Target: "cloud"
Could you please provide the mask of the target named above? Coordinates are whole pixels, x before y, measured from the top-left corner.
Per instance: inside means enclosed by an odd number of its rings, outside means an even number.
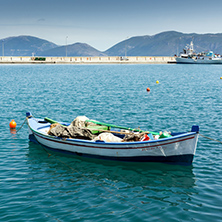
[[[47,21],[43,18],[41,18],[36,21],[38,22],[43,22]]]

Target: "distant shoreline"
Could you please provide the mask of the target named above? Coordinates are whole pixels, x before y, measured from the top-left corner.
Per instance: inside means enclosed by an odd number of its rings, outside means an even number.
[[[0,59],[0,64],[161,64],[176,63],[175,57],[165,56],[129,56],[125,57],[117,56],[96,56],[92,57],[86,56],[82,57],[39,57],[17,56],[1,56]]]

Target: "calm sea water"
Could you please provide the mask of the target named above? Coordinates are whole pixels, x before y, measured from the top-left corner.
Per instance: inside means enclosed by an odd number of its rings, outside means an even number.
[[[217,65],[91,65],[0,65],[0,102],[1,106],[0,115],[0,221],[174,221],[222,221],[222,144],[202,137],[199,138],[196,154],[192,166],[188,167],[154,163],[140,164],[108,162],[90,159],[74,158],[54,154],[50,156],[41,146],[29,142],[26,123],[16,135],[9,131],[9,123],[13,118],[17,123],[17,129],[23,125],[26,111],[31,111],[34,117],[47,117],[63,121],[72,121],[76,116],[83,115],[96,120],[125,126],[136,127],[157,131],[167,130],[172,131],[189,131],[194,123],[199,125],[201,134],[222,141],[222,128],[221,124],[222,110],[222,66]],[[148,94],[146,90],[148,86],[151,90]]]

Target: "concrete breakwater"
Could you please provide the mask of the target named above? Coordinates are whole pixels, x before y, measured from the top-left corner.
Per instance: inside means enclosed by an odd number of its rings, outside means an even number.
[[[37,64],[41,63],[46,64],[160,64],[175,63],[175,59],[174,57],[154,56],[129,56],[125,57],[117,56],[111,56],[107,57],[103,56],[99,57],[95,56],[96,57],[31,57],[25,56],[27,57],[19,56],[4,56],[0,57],[0,64]]]

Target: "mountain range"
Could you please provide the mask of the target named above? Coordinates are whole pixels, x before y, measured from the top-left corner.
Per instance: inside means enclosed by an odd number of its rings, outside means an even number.
[[[103,52],[98,50],[91,46],[85,43],[75,43],[73,44],[60,46],[52,42],[39,38],[32,36],[22,36],[10,37],[0,40],[0,56],[64,56],[120,56],[172,56],[181,52],[183,48],[193,40],[195,52],[199,52],[211,50],[218,54],[222,54],[222,33],[212,34],[199,34],[193,33],[187,34],[179,32],[173,31],[167,31],[152,35],[138,36],[132,37],[120,42]]]

